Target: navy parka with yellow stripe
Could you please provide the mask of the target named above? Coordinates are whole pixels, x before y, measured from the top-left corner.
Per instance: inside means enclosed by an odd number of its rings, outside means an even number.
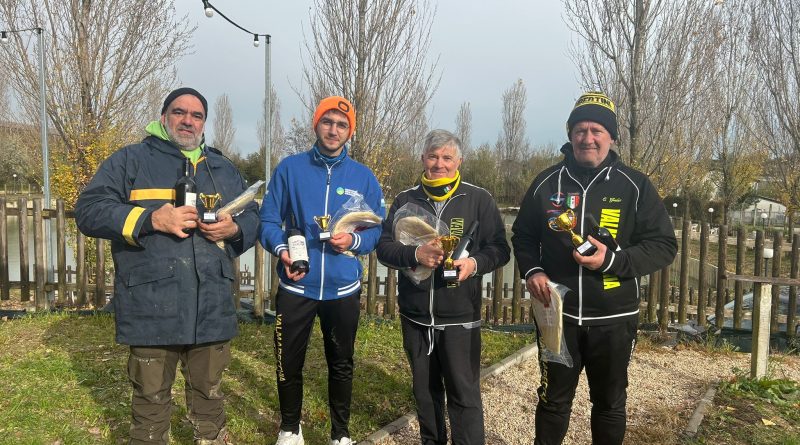
[[[244,212],[233,218],[241,230],[241,238],[234,241],[224,241],[224,250],[202,236],[199,230],[194,230],[190,237],[182,239],[170,234],[143,229],[144,222],[152,212],[173,199],[175,182],[183,175],[184,156],[173,143],[149,135],[140,143],[127,146],[117,151],[104,161],[77,201],[75,210],[77,226],[85,235],[110,240],[115,269],[113,302],[116,321],[116,341],[130,345],[176,345],[197,344],[227,340],[237,335],[238,331],[232,294],[235,275],[232,260],[254,245],[259,226],[258,209],[256,202],[250,203]],[[195,165],[195,177],[198,193],[221,194],[220,206],[237,197],[247,186],[232,163],[214,148],[206,147]]]

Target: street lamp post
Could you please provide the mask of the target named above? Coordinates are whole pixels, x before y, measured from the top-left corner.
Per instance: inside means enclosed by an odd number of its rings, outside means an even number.
[[[766,227],[768,215],[767,213],[761,213],[762,225],[762,229],[764,232],[766,237]]]
[[[37,35],[37,42],[39,73],[39,93],[40,131],[41,147],[43,163],[43,186],[44,208],[51,209],[50,179],[49,168],[48,135],[46,108],[45,58],[44,53],[44,30],[40,27],[29,28],[14,30],[5,30],[0,32],[0,43],[6,43],[8,40],[8,34],[15,34],[34,31]],[[48,241],[49,246],[47,258],[45,260],[45,268],[47,272],[47,281],[53,283],[55,279],[54,267],[55,247],[54,233],[51,226],[52,222],[52,218],[47,218],[45,222],[45,237]],[[52,299],[53,291],[48,291],[48,300]]]
[[[13,193],[18,193],[17,176],[16,172],[12,174],[13,180],[13,186],[12,184],[13,189]]]
[[[713,222],[713,217],[714,209],[713,207],[709,207],[708,209],[709,215],[709,224],[712,224]]]
[[[253,44],[255,48],[260,46],[259,37],[263,37],[265,42],[265,99],[264,103],[265,123],[265,183],[269,185],[271,170],[271,162],[272,144],[271,135],[272,131],[271,112],[271,65],[271,34],[262,33],[264,34],[255,33],[243,27],[226,16],[207,0],[202,0],[205,16],[211,19],[216,13],[232,25],[249,34],[253,37]],[[269,260],[266,260],[264,266],[265,286],[267,290],[271,289],[271,283],[272,273]]]
[[[676,219],[677,215],[677,210],[678,204],[677,202],[673,202],[672,204],[673,210],[673,218]]]

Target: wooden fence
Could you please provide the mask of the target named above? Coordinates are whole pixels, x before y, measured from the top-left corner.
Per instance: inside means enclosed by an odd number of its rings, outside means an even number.
[[[18,290],[21,302],[32,302],[36,309],[45,310],[51,307],[99,308],[105,305],[113,292],[112,265],[106,264],[104,252],[108,241],[97,239],[95,250],[96,264],[90,269],[87,265],[86,238],[78,232],[73,233],[76,266],[74,270],[66,265],[67,220],[75,216],[65,209],[63,201],[59,200],[54,210],[44,209],[42,199],[34,199],[31,207],[26,197],[7,203],[5,198],[0,198],[0,300],[10,300],[12,290]],[[711,229],[707,223],[700,223],[699,252],[691,252],[690,245],[691,221],[685,220],[681,231],[680,252],[676,259],[677,264],[650,275],[641,293],[642,320],[665,327],[671,322],[684,323],[692,319],[702,326],[707,325],[707,315],[715,315],[715,323],[721,328],[725,319],[732,320],[732,325],[737,328],[752,315],[745,308],[743,282],[735,281],[732,292],[727,283],[729,275],[764,275],[764,231],[757,231],[753,248],[749,248],[744,228],[739,228],[735,240],[736,258],[733,271],[728,271],[727,252],[732,237],[726,238],[727,227],[721,226],[715,230],[723,242],[719,242],[717,259],[710,258],[708,246]],[[483,292],[483,315],[486,322],[492,324],[532,323],[530,298],[515,264],[512,284],[504,283],[503,268],[493,271],[491,283],[486,283]],[[361,303],[367,314],[392,318],[397,317],[397,271],[389,269],[386,277],[378,277],[376,256],[373,252],[368,257]],[[274,273],[276,260],[259,246],[255,247],[254,271],[262,271],[266,258],[271,259],[272,289],[266,289],[264,275],[239,268],[239,259],[235,260],[237,275],[234,297],[237,303],[244,297],[253,299],[255,314],[263,314],[267,307],[274,309],[274,301],[268,297],[277,291],[277,278]],[[775,254],[769,276],[780,277],[785,261],[790,261],[789,278],[798,279],[800,235],[794,234],[790,247],[783,239],[782,232],[776,230],[772,235],[772,247]],[[789,288],[788,315],[778,314],[780,286],[774,286],[772,297],[771,330],[777,331],[779,323],[786,323],[787,335],[794,335],[797,323],[797,285]],[[18,218],[19,236],[19,281],[9,281],[8,238],[7,221],[11,217]],[[48,218],[52,221],[56,255],[53,280],[47,280],[45,268],[45,222]],[[697,289],[689,286],[689,258],[697,257],[698,263],[717,267],[698,267]],[[746,249],[754,250],[753,270],[745,271]],[[31,262],[29,255],[29,231],[33,232],[33,278],[29,273]],[[678,270],[680,276],[677,287],[670,284],[670,270]],[[707,277],[708,269],[717,271],[716,281]],[[19,218],[23,215],[32,216],[33,228],[29,227],[28,218]],[[725,304],[734,301],[733,310],[725,310]]]

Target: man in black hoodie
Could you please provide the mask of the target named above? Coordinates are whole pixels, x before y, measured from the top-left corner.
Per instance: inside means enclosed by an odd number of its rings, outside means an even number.
[[[563,334],[573,367],[545,360],[540,352],[541,383],[535,421],[535,444],[560,444],[566,435],[573,399],[581,371],[585,368],[590,389],[592,442],[599,444],[622,444],[626,423],[627,369],[635,345],[639,308],[639,278],[671,264],[677,251],[677,244],[668,214],[655,188],[644,174],[623,164],[611,147],[619,134],[614,103],[604,93],[590,92],[579,97],[567,121],[569,142],[562,147],[563,161],[543,171],[535,178],[523,199],[518,216],[512,228],[512,243],[521,273],[533,298],[549,304],[548,280],[566,285],[571,290],[565,296],[563,306]],[[571,216],[575,233],[584,235],[597,250],[591,255],[581,256],[573,246],[569,232],[561,230],[554,223],[556,217],[566,212]],[[592,228],[590,215],[613,235],[619,247],[614,251],[587,234]]]

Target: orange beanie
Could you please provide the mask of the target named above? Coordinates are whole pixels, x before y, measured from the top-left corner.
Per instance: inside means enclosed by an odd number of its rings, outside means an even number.
[[[314,113],[312,124],[312,128],[315,129],[321,117],[328,111],[334,109],[339,111],[345,114],[349,123],[349,132],[347,138],[349,140],[354,132],[356,125],[356,117],[355,110],[350,101],[340,96],[331,96],[321,100]]]

